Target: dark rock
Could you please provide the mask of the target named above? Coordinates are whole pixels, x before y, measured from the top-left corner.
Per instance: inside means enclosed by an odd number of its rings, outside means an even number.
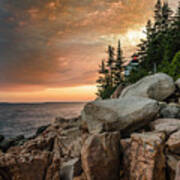
[[[36,136],[40,135],[40,134],[46,130],[50,125],[44,125],[46,126],[42,126],[38,128],[36,132]]]
[[[168,104],[161,107],[160,112],[160,117],[165,118],[180,118],[180,105],[173,103],[169,104]]]
[[[25,135],[20,135],[14,138],[5,139],[5,140],[0,143],[0,149],[4,152],[6,152],[11,146],[22,145],[25,141],[26,143],[26,140],[24,136]]]
[[[3,135],[0,135],[0,142],[1,142],[5,139]]]

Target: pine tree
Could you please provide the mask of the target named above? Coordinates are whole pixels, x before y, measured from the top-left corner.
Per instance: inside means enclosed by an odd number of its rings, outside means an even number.
[[[110,81],[111,87],[114,87],[114,61],[115,63],[114,56],[115,56],[114,49],[113,47],[109,45],[108,48],[108,56],[107,67],[109,67],[109,71]]]
[[[99,71],[98,71],[100,75],[97,81],[96,82],[98,83],[97,88],[98,86],[98,90],[97,94],[100,98],[102,96],[103,92],[104,92],[106,87],[108,86],[107,75],[108,70],[106,68],[105,64],[105,60],[103,60],[102,59],[101,64],[99,67]]]
[[[121,43],[119,39],[118,43],[117,52],[117,57],[115,63],[115,85],[118,86],[121,82],[122,84],[123,79],[122,78],[123,67],[122,69],[123,59],[123,55],[121,47]]]
[[[162,9],[162,20],[161,24],[162,22],[161,27],[162,31],[167,32],[169,25],[170,27],[171,21],[171,17],[173,13],[171,9],[169,7],[168,3],[164,3]]]
[[[154,15],[155,24],[154,25],[155,31],[158,32],[161,30],[162,16],[162,4],[161,0],[158,0],[155,6]]]

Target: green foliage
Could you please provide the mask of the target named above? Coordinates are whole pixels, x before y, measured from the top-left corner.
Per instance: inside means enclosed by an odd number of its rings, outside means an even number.
[[[96,94],[97,96],[103,98],[101,99],[106,99],[110,98],[111,94],[112,95],[116,88],[114,87],[108,86],[105,88],[100,88],[98,89],[98,93]]]
[[[115,58],[114,48],[112,46],[108,46],[108,56],[107,61],[103,60],[99,68],[99,73],[100,75],[97,81],[96,81],[98,84],[98,91],[96,94],[97,96],[103,98],[101,99],[105,99],[110,98],[110,97],[116,88],[121,82],[122,84],[122,62],[123,64],[122,57],[122,52],[120,42],[119,40],[118,44],[117,53],[117,57]]]
[[[180,51],[177,53],[176,54],[174,57],[172,62],[170,66],[170,70],[169,74],[175,79],[173,80],[178,80],[176,79],[180,78]]]
[[[163,72],[168,74],[175,79],[180,78],[180,1],[177,11],[174,16],[167,2],[163,3],[162,4],[161,0],[157,0],[155,7],[154,14],[154,21],[149,20],[147,23],[145,32],[146,36],[146,39],[141,39],[141,43],[138,45],[138,49],[135,53],[139,60],[139,68],[132,70],[129,77],[125,79],[125,82],[123,82],[122,72],[123,70],[122,65],[123,59],[120,41],[118,43],[117,53],[117,57],[115,58],[114,48],[111,46],[108,47],[108,57],[107,62],[103,62],[100,68],[100,76],[98,80],[98,95],[104,99],[109,98],[112,93],[117,86],[122,83],[129,84],[134,83],[145,76],[154,73],[159,72]]]
[[[173,58],[178,51],[180,51],[180,2],[177,12],[174,17],[172,12],[167,3],[162,4],[160,0],[158,0],[156,6],[155,5],[154,18],[154,24],[152,24],[149,20],[146,26],[146,39],[141,40],[141,42],[138,46],[138,50],[137,54],[140,61],[140,67],[136,72],[132,71],[130,76],[128,79],[129,82],[135,82],[137,81],[148,74],[151,74],[157,72],[163,72],[173,76],[176,80],[176,75],[174,74],[178,73],[176,68],[175,68],[178,64],[177,62],[172,64]],[[175,67],[173,69],[172,66],[174,66]]]
[[[128,78],[127,76],[125,83],[126,85],[131,84],[136,82],[140,79],[143,78],[143,77],[148,75],[148,73],[145,69],[140,67],[141,68],[136,69],[132,69],[131,73],[130,74]]]

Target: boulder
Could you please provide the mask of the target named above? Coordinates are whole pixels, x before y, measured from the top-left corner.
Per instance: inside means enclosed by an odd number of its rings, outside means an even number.
[[[77,128],[70,128],[72,129],[63,130],[62,129],[61,136],[59,136],[59,141],[61,145],[61,154],[63,158],[63,162],[67,162],[68,161],[72,158],[79,158],[81,153],[81,150],[83,142],[83,137],[81,131]]]
[[[76,117],[68,119],[61,117],[57,117],[54,122],[54,124],[58,125],[63,129],[67,129],[75,127],[79,127],[81,124],[81,117],[79,116],[80,117]]]
[[[43,179],[45,171],[48,166],[49,162],[49,158],[50,154],[49,153],[44,151],[45,152],[38,151],[34,151],[30,153],[20,153],[19,155],[14,153],[11,154],[7,153],[3,156],[0,157],[0,171],[1,171],[0,175],[4,177],[8,177],[8,179],[18,180],[19,179],[34,180],[38,180]]]
[[[119,98],[119,95],[120,97],[122,90],[123,92],[124,86],[125,85],[120,84],[116,89],[112,95],[111,96],[112,99]]]
[[[60,178],[60,172],[59,174],[60,168],[61,157],[60,154],[60,148],[57,136],[58,132],[54,129],[48,129],[50,130],[44,132],[36,138],[32,140],[30,140],[24,143],[24,145],[11,147],[6,153],[0,156],[0,175],[3,174],[2,177],[7,177],[14,180],[24,179],[29,180],[38,180],[42,179],[47,180],[53,179],[51,180],[59,180]]]
[[[173,103],[172,104],[168,104],[163,106],[162,107],[160,110],[160,117],[165,118],[180,118],[180,105]]]
[[[81,153],[83,170],[87,178],[87,180],[119,180],[120,168],[120,138],[119,133],[115,132],[111,133],[106,133],[93,135],[88,138],[84,144]]]
[[[72,180],[87,180],[87,179],[84,173],[83,172],[80,176],[72,178],[74,179]]]
[[[120,175],[120,179],[123,180],[129,180],[130,176],[130,167],[131,159],[130,155],[131,139],[129,138],[125,139],[121,139],[120,142],[120,143],[122,150],[122,157],[121,162],[122,160],[121,164]]]
[[[129,86],[123,90],[120,97],[136,96],[145,97],[151,98],[159,101],[163,100],[170,96],[175,90],[175,85],[172,78],[166,74],[162,73],[157,73],[157,74],[145,77],[136,83],[132,85]]]
[[[159,132],[163,131],[164,132],[168,135],[169,135],[174,132],[178,130],[180,130],[180,119],[174,119],[168,118],[166,119],[158,119],[152,122],[151,122],[150,126],[152,130],[159,131]]]
[[[179,90],[180,88],[180,78],[178,79],[177,79],[175,83]]]
[[[170,180],[174,180],[175,179],[176,169],[178,162],[179,160],[180,162],[180,156],[175,155],[173,154],[169,154],[169,152],[166,156],[167,162],[167,177],[166,178]]]
[[[165,180],[165,157],[163,151],[164,150],[165,134],[163,133],[148,132],[148,133],[137,134],[132,134],[131,137],[130,160],[131,158],[130,169],[130,179],[134,180],[137,179],[158,180]]]
[[[180,130],[176,132],[171,135],[170,136],[168,139],[168,141],[166,143],[170,151],[177,154],[180,154]]]
[[[176,170],[175,180],[180,180],[180,160],[177,165]]]
[[[81,163],[80,159],[76,158],[75,158],[71,160],[70,160],[67,162],[62,164],[60,172],[61,176],[61,179],[64,180],[72,180],[76,177],[80,176],[82,172]]]
[[[104,100],[94,101],[89,103],[85,105],[84,109],[82,112],[82,120],[86,121],[87,123],[89,132],[93,133],[97,133],[105,131],[113,131],[120,130],[129,133],[140,128],[141,127],[149,123],[157,114],[159,110],[159,107],[157,101],[151,99],[140,97],[125,97],[127,98],[115,99]]]

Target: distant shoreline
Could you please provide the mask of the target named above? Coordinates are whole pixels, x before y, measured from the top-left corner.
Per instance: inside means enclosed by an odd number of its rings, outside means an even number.
[[[0,105],[35,105],[50,104],[75,104],[86,103],[89,101],[71,101],[73,102],[69,101],[60,101],[58,102],[0,102]]]

